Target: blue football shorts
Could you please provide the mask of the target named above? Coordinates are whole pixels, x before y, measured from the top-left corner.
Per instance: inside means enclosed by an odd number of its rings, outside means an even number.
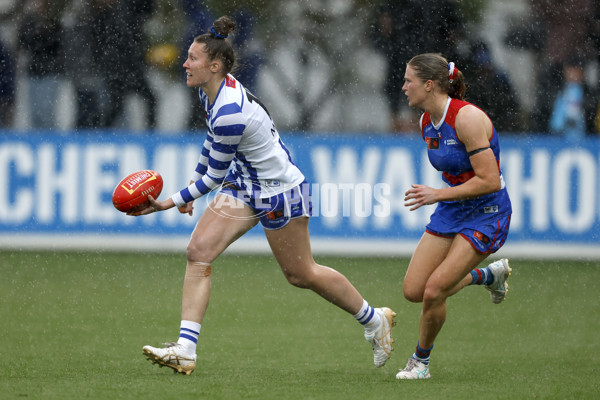
[[[310,185],[305,181],[299,185],[286,191],[270,197],[264,198],[256,198],[249,196],[247,192],[239,188],[233,183],[225,183],[218,193],[237,199],[241,201],[253,211],[265,229],[274,230],[282,228],[288,224],[290,220],[301,217],[310,217],[312,214],[312,205],[310,189]]]
[[[440,237],[451,238],[458,234],[465,238],[478,253],[485,254],[490,254],[499,250],[504,243],[508,234],[511,214],[498,215],[496,219],[487,219],[484,221],[473,220],[451,225],[445,222],[438,213],[434,213],[431,217],[431,221],[426,227],[426,232]]]

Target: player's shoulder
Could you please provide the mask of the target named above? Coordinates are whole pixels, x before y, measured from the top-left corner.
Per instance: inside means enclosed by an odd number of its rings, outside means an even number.
[[[243,87],[240,82],[235,79],[232,75],[227,75],[224,80],[223,85],[221,89],[221,93],[219,94],[218,99],[221,105],[232,103],[236,103],[241,105],[243,98]]]
[[[473,104],[466,101],[452,98],[446,114],[446,122],[453,126],[458,123],[464,122],[471,121],[475,119],[485,118],[485,113],[479,108]]]
[[[214,105],[215,111],[215,119],[224,116],[231,116],[235,114],[241,114],[244,100],[243,88],[239,82],[229,75],[228,75],[223,83]]]
[[[467,122],[475,120],[487,119],[488,118],[485,112],[475,105],[471,103],[464,101],[457,100],[456,103],[461,102],[460,106],[455,108],[455,113],[457,122]]]
[[[493,123],[487,114],[477,106],[473,104],[465,102],[466,104],[457,111],[455,119],[455,126],[457,130],[457,134],[460,136],[469,135],[469,132],[477,134],[485,131],[488,139],[492,137],[493,133]],[[483,130],[479,129],[483,127]]]

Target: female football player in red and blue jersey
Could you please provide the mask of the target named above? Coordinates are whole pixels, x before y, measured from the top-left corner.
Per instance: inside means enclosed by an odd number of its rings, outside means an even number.
[[[181,213],[192,215],[194,200],[215,190],[217,195],[200,217],[190,239],[187,251],[187,263],[183,288],[180,333],[177,343],[171,343],[164,347],[145,346],[142,353],[154,363],[172,368],[177,372],[189,375],[196,368],[196,349],[201,326],[209,301],[212,263],[228,246],[260,222],[273,253],[288,281],[297,287],[310,289],[335,305],[353,315],[365,329],[365,337],[372,346],[374,363],[378,368],[384,365],[392,349],[391,331],[395,314],[390,308],[374,308],[367,303],[345,276],[333,269],[316,263],[311,253],[308,222],[311,211],[310,193],[304,175],[293,162],[267,110],[259,100],[242,85],[231,73],[236,63],[235,53],[227,37],[235,27],[234,21],[225,16],[215,21],[209,32],[195,38],[189,49],[187,59],[183,65],[187,74],[187,86],[199,88],[199,96],[207,114],[207,136],[189,186],[161,201],[149,197],[150,207],[130,214],[142,215],[177,207]]]
[[[469,284],[486,285],[495,304],[504,300],[508,286],[506,281],[510,273],[508,260],[501,259],[482,269],[475,268],[503,245],[507,235],[512,211],[510,201],[499,165],[500,152],[497,132],[488,116],[479,108],[463,100],[466,89],[463,73],[439,54],[428,53],[412,57],[407,66],[403,88],[410,106],[425,110],[420,121],[421,134],[427,146],[428,157],[433,167],[442,172],[445,187],[438,189],[414,183],[405,195],[405,205],[414,211],[422,206],[437,203],[437,207],[412,257],[404,281],[404,297],[410,301],[423,303],[419,326],[419,337],[416,350],[405,368],[395,376],[399,379],[429,379],[429,355],[446,318],[446,299]]]

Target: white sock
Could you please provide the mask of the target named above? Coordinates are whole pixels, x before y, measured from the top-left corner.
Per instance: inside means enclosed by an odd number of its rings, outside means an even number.
[[[378,313],[376,313],[374,308],[369,305],[367,301],[363,299],[363,304],[361,308],[358,313],[354,315],[354,318],[366,328],[364,329],[373,329],[379,326],[381,322],[381,319]]]
[[[197,341],[201,327],[201,324],[192,321],[182,320],[180,327],[180,334],[177,343],[182,345],[186,350],[190,354],[196,354]]]

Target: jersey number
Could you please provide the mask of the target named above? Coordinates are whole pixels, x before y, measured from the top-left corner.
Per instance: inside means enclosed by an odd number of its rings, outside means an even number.
[[[272,119],[269,112],[262,102],[251,93],[251,92],[246,89],[245,88],[246,95],[250,102],[253,103],[255,102],[256,103],[266,112],[270,119],[271,118]]]
[[[268,110],[260,100],[256,97],[249,91],[245,88],[246,95],[250,102],[253,103],[257,103],[267,114],[271,120],[272,121],[271,115],[270,114]],[[275,136],[275,134],[276,130],[275,129],[273,121],[271,131],[272,135]]]

